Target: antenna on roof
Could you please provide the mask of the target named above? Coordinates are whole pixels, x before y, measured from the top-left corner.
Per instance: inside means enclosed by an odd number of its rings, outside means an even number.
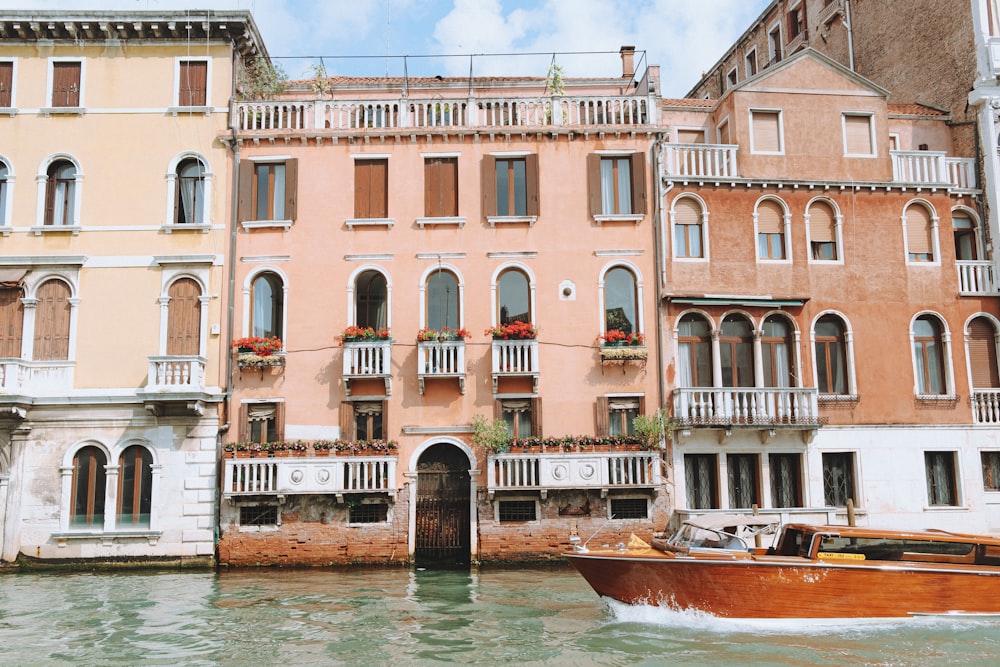
[[[390,10],[391,0],[386,0],[386,78],[389,78],[390,56],[390,35],[391,23]]]

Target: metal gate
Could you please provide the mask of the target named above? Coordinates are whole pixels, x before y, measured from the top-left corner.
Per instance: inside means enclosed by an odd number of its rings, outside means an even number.
[[[424,470],[418,467],[417,486],[415,560],[418,566],[435,566],[468,565],[470,561],[470,478],[466,470],[442,470],[442,464],[436,463]]]

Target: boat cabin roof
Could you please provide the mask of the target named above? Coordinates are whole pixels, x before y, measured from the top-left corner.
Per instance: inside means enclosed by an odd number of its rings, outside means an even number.
[[[821,534],[844,537],[900,539],[926,541],[941,541],[982,544],[1000,546],[1000,536],[966,534],[934,529],[909,531],[852,526],[832,525],[786,524],[785,531],[794,530],[810,535]]]
[[[780,517],[743,514],[707,514],[687,519],[682,523],[709,530],[719,530],[730,527],[753,526],[765,526],[780,523]]]

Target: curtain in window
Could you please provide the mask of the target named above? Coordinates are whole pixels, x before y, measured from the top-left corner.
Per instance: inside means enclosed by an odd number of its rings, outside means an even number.
[[[817,385],[820,393],[835,394],[847,394],[846,361],[846,341],[843,324],[836,316],[828,315],[817,321],[814,332],[815,342],[815,354],[817,373]]]
[[[76,170],[70,162],[56,162],[48,169],[45,224],[58,226],[71,225],[75,222],[74,206]]]
[[[678,368],[678,387],[694,387],[694,381],[692,359],[692,347],[695,343],[687,342],[681,342],[678,348],[679,361]]]
[[[954,454],[950,452],[925,452],[925,459],[929,505],[956,505],[954,469]]]
[[[617,329],[628,335],[638,331],[637,320],[637,298],[635,277],[628,269],[617,267],[607,272],[604,282],[605,300],[605,322],[606,330]]]
[[[176,223],[180,224],[201,224],[204,220],[204,169],[199,161],[185,161],[178,171],[178,188],[180,196],[180,206]]]
[[[914,323],[913,331],[914,339],[913,346],[916,363],[917,385],[919,394],[941,394],[945,393],[943,349],[939,326],[936,322],[927,317],[920,317]]]

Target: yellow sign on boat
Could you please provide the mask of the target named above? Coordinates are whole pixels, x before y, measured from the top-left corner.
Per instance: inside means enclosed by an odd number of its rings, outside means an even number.
[[[866,558],[864,554],[858,553],[847,553],[825,552],[818,552],[817,556],[821,559],[835,559],[858,560],[865,560]]]

